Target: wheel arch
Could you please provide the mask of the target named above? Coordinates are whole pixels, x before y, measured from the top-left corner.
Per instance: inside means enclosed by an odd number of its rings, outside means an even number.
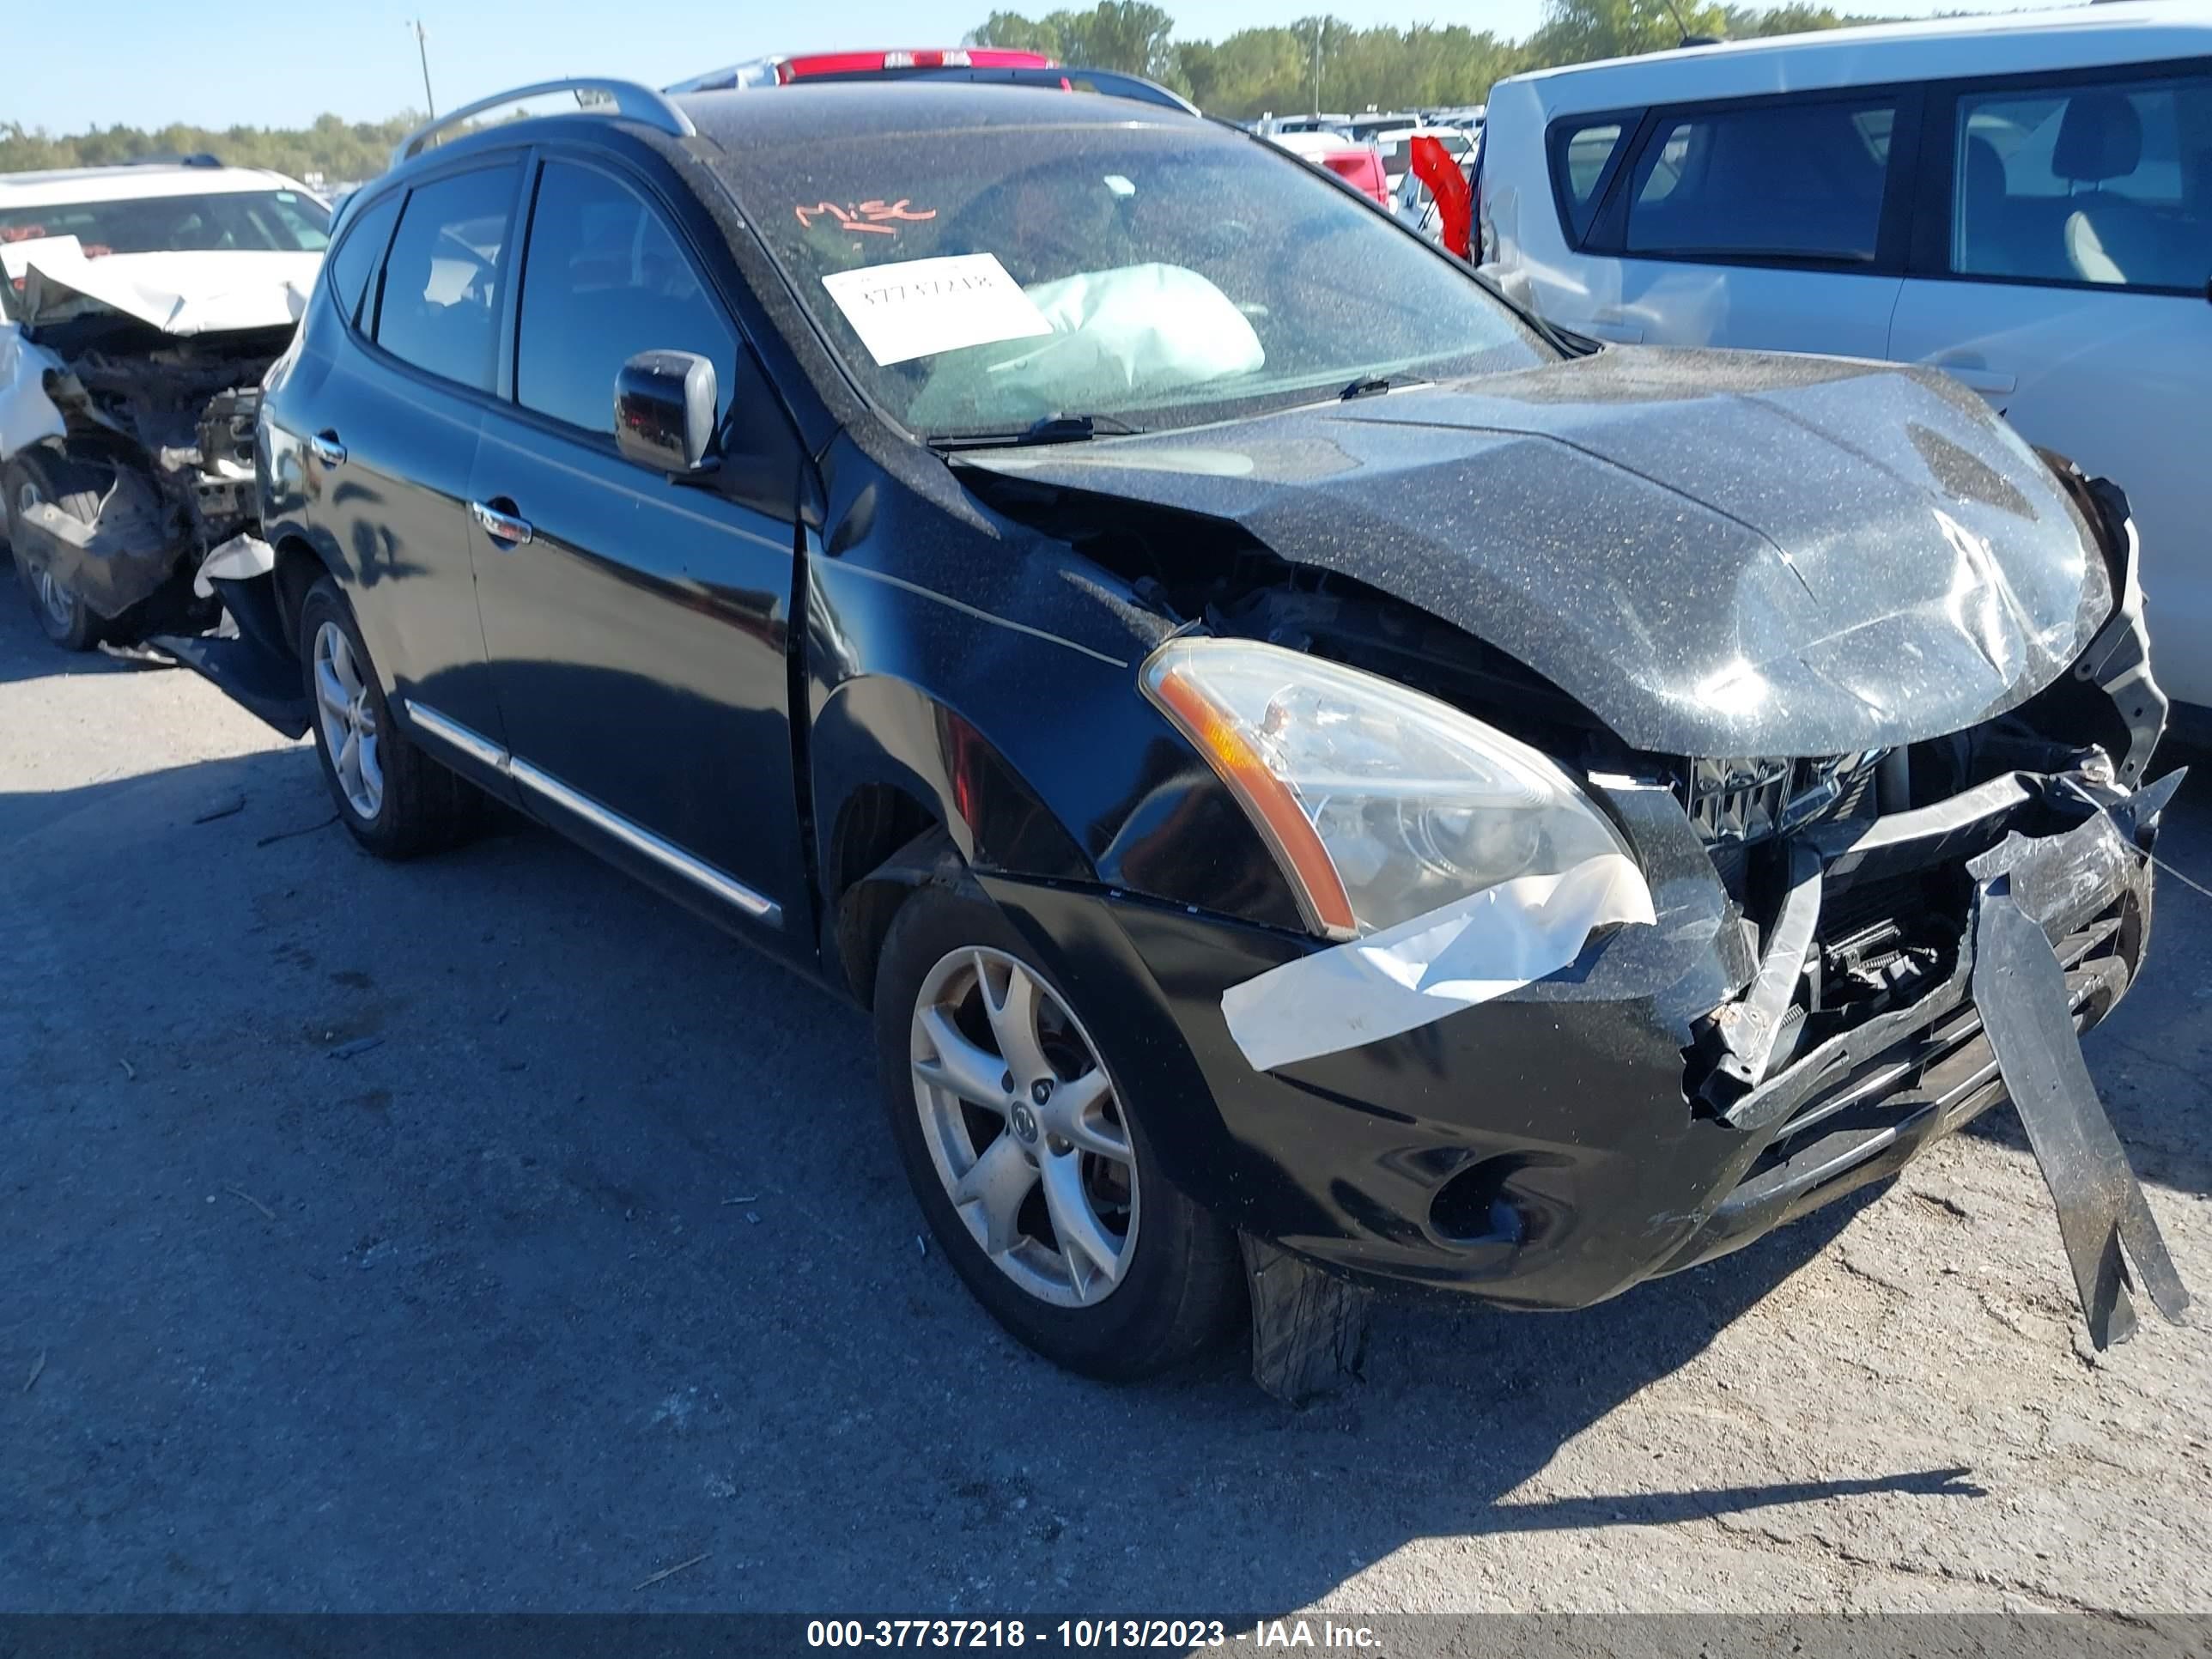
[[[875,963],[891,920],[908,893],[927,881],[960,882],[969,866],[1076,880],[1094,878],[1093,865],[1032,787],[969,720],[909,682],[885,676],[861,676],[836,686],[812,721],[808,740],[812,831],[823,895],[824,964],[848,993],[865,1006],[872,1000]]]
[[[272,577],[279,617],[288,642],[296,653],[301,613],[307,594],[317,579],[327,574],[338,580],[337,572],[302,533],[294,532],[280,536],[274,544],[276,557]]]

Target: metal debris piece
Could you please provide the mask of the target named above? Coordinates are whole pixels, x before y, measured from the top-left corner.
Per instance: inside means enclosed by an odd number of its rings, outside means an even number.
[[[633,1588],[638,1591],[700,1564],[708,1559],[709,1552],[699,1554],[650,1575]]]
[[[2129,1338],[2136,1327],[2126,1263],[2161,1315],[2178,1324],[2191,1301],[2090,1076],[2070,1014],[2064,972],[2045,932],[2014,896],[2014,881],[2030,873],[2024,863],[1982,884],[1974,939],[1973,995],[2006,1086],[2018,1109],[2053,1201],[2091,1339],[2099,1352]]]
[[[1293,1407],[1346,1389],[1362,1378],[1372,1292],[1368,1287],[1330,1273],[1267,1241],[1240,1232],[1252,1311],[1252,1365],[1255,1382],[1268,1395]]]
[[[224,1190],[250,1205],[263,1214],[267,1220],[273,1222],[277,1218],[275,1212],[236,1183],[226,1183]]]
[[[256,848],[265,848],[283,841],[308,835],[336,824],[339,822],[337,815],[334,813],[316,823],[299,828],[274,833],[257,839]]]
[[[30,1369],[28,1375],[21,1390],[27,1395],[35,1385],[42,1375],[47,1363],[47,1351],[41,1350]]]
[[[329,1050],[329,1056],[335,1060],[346,1060],[370,1051],[381,1045],[385,1039],[380,1036],[366,1036],[346,1042]]]

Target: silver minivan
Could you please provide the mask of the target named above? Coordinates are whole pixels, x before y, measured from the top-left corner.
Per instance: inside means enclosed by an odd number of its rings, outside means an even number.
[[[2212,701],[2212,459],[2204,441],[2212,380],[2212,0],[2123,0],[2042,14],[1960,17],[1686,50],[1514,77],[1492,92],[1479,183],[1485,257],[1494,275],[1565,327],[1608,340],[1831,353],[1939,366],[1984,395],[2027,437],[2123,484],[2136,509],[2161,682],[2204,726]]]

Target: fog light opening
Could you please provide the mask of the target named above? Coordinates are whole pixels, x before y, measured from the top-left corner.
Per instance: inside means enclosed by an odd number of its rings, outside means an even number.
[[[1517,1160],[1503,1158],[1477,1163],[1446,1181],[1435,1193],[1429,1212],[1430,1228],[1442,1243],[1460,1246],[1495,1245],[1519,1246],[1528,1235],[1528,1219],[1504,1193],[1505,1184],[1519,1166]]]

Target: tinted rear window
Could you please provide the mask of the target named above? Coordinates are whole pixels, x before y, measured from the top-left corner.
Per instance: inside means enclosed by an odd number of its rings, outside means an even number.
[[[515,167],[511,164],[473,170],[428,182],[410,191],[386,263],[374,336],[380,345],[404,361],[479,391],[493,389],[501,295],[507,266]]]
[[[1636,162],[1627,216],[1625,248],[1631,253],[1872,262],[1876,253],[1894,100],[1869,100],[1694,112],[1661,118]]]
[[[362,297],[391,239],[401,198],[396,192],[361,210],[353,218],[338,246],[327,263],[333,290],[343,314],[350,321],[361,313]]]
[[[1599,202],[1599,191],[1609,162],[1621,146],[1626,127],[1620,116],[1571,118],[1554,125],[1551,131],[1551,159],[1555,186],[1571,242],[1579,244],[1587,233]]]

